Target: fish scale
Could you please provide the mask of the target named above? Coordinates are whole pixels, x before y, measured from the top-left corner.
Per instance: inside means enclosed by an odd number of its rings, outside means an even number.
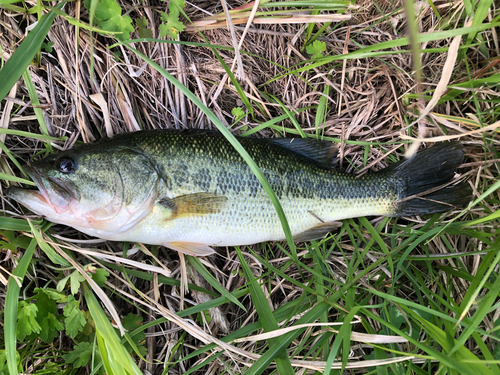
[[[265,241],[281,240],[285,238],[281,223],[273,205],[257,178],[239,154],[225,138],[216,132],[204,131],[177,131],[157,130],[124,134],[92,144],[84,145],[49,157],[28,167],[28,172],[37,184],[39,191],[11,188],[8,195],[49,220],[69,225],[87,234],[107,239],[163,245],[193,255],[206,255],[212,251],[209,246],[247,245]],[[398,216],[438,212],[467,203],[470,198],[470,190],[462,183],[432,192],[425,198],[408,198],[450,181],[463,159],[461,144],[454,142],[433,147],[380,172],[368,174],[358,178],[332,168],[332,143],[306,139],[271,139],[237,138],[261,170],[279,199],[294,238],[304,240],[319,238],[339,225],[338,221],[346,218],[375,215]],[[66,171],[58,170],[58,165],[65,165]]]
[[[284,239],[283,229],[273,205],[256,177],[234,148],[222,137],[214,133],[196,134],[155,132],[138,137],[135,146],[157,163],[165,173],[164,179],[172,181],[170,187],[170,197],[188,194],[194,194],[207,191],[207,184],[200,184],[196,176],[203,168],[206,172],[203,177],[209,182],[208,192],[228,197],[228,202],[220,212],[207,215],[194,215],[168,221],[168,213],[158,206],[156,214],[144,220],[127,238],[138,238],[140,233],[146,233],[141,240],[148,243],[153,237],[170,238],[175,242],[207,243],[214,246],[245,245],[264,241]],[[289,223],[293,236],[302,233],[318,224],[361,215],[390,215],[394,210],[393,201],[396,194],[395,187],[389,196],[380,175],[370,175],[356,180],[354,176],[318,167],[287,149],[259,139],[239,140],[263,172],[279,199]],[[157,147],[168,143],[169,147]]]

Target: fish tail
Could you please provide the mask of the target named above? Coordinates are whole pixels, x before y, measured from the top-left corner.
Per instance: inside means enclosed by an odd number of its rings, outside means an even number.
[[[393,180],[398,188],[399,197],[395,213],[391,216],[402,216],[423,215],[446,211],[466,205],[470,202],[472,192],[469,186],[464,182],[456,183],[452,182],[456,170],[462,164],[464,159],[463,146],[458,142],[446,142],[427,149],[408,159],[402,161],[389,168],[387,172],[392,173]]]

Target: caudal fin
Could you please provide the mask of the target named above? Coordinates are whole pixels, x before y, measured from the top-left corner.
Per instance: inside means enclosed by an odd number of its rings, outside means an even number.
[[[455,208],[467,205],[471,199],[471,188],[463,182],[442,187],[451,181],[457,168],[464,162],[463,147],[459,142],[447,142],[432,147],[422,151],[413,157],[400,162],[390,169],[393,174],[394,182],[398,186],[399,198],[397,210],[394,216],[402,216],[423,215],[446,211]]]

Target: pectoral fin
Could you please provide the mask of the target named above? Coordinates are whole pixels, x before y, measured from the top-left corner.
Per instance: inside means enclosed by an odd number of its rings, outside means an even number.
[[[194,243],[184,242],[176,241],[178,242],[173,242],[165,243],[164,246],[188,255],[195,256],[206,256],[215,253],[213,249],[207,245],[198,243]]]
[[[220,196],[210,193],[200,192],[202,193],[189,194],[176,197],[171,199],[167,198],[161,199],[158,203],[172,212],[172,214],[169,219],[174,219],[185,216],[202,215],[207,214],[218,213],[224,206],[228,200],[226,196]]]
[[[321,223],[299,234],[294,236],[294,241],[301,242],[309,241],[319,239],[326,235],[328,233],[339,228],[343,224],[340,222],[324,222],[326,223]]]

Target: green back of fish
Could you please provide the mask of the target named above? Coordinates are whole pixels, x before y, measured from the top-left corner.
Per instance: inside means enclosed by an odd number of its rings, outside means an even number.
[[[154,161],[169,190],[184,194],[199,192],[209,192],[222,195],[240,195],[244,198],[265,195],[263,188],[255,176],[239,154],[226,139],[217,133],[206,131],[151,131],[128,134],[113,138],[113,147],[133,147],[140,150],[148,158]],[[313,150],[320,145],[311,141],[310,151],[302,144],[297,145],[298,151],[294,150],[293,142],[286,147],[266,139],[251,139],[239,138],[240,142],[265,175],[279,200],[299,198],[323,200],[328,199],[350,199],[384,197],[395,193],[394,188],[387,183],[387,177],[383,175],[369,175],[359,178],[352,175],[340,173],[328,167],[329,160],[324,160],[330,155],[316,155]]]

